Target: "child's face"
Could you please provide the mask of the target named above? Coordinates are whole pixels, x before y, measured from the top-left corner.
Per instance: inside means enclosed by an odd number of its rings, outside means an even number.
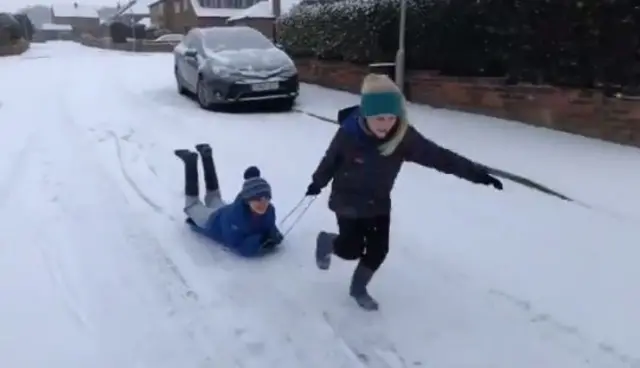
[[[264,198],[249,201],[249,205],[252,211],[257,214],[261,215],[265,213],[269,207],[271,201],[267,198],[263,197]]]
[[[394,115],[386,114],[377,115],[368,117],[366,119],[367,124],[372,133],[379,138],[384,138],[391,130],[397,121],[397,117]]]

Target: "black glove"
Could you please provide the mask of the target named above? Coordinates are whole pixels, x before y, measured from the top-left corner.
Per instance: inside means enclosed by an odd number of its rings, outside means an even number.
[[[315,196],[319,195],[322,189],[316,184],[312,182],[311,185],[310,183],[305,194],[305,196]]]
[[[277,245],[277,244],[274,240],[270,239],[268,239],[262,243],[262,249],[265,250],[273,250]]]
[[[501,181],[494,177],[488,174],[486,174],[486,176],[483,181],[485,183],[484,184],[493,186],[494,188],[498,190],[502,190],[503,189],[503,185]]]

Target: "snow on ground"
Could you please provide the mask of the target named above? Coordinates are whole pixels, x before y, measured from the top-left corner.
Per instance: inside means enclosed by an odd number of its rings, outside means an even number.
[[[280,218],[298,202],[317,163],[336,127],[300,113],[235,114],[206,112],[175,92],[170,55],[131,54],[86,48],[70,43],[58,42],[35,46],[23,56],[2,58],[0,62],[0,159],[0,366],[15,367],[315,367],[441,367],[445,368],[640,367],[638,302],[637,227],[602,211],[585,209],[508,183],[505,192],[497,192],[407,164],[397,182],[390,257],[370,287],[383,306],[379,313],[364,313],[345,294],[353,265],[338,261],[328,274],[316,270],[313,260],[313,239],[319,228],[336,229],[324,193],[287,238],[287,251],[260,261],[239,260],[192,234],[182,225],[182,167],[171,150],[205,141],[213,145],[224,196],[234,196],[245,167],[256,163],[272,184]],[[639,163],[636,150],[500,122],[488,124],[480,117],[414,107],[410,108],[413,117],[422,109],[429,114],[420,128],[430,136],[487,164],[533,176],[585,200],[623,213],[627,208],[612,199],[609,192],[583,189],[583,182],[613,182],[609,188],[624,196],[634,180],[632,168]],[[355,97],[304,85],[299,109],[329,116]],[[584,169],[567,172],[569,163],[590,152],[618,158],[615,170],[592,163],[593,177]],[[38,88],[20,88],[34,80]]]

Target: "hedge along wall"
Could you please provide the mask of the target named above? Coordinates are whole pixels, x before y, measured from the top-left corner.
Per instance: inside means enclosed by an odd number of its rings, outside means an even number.
[[[495,0],[484,0],[482,9],[465,0],[422,2],[409,0],[407,47],[408,54],[407,93],[412,101],[438,107],[488,115],[640,147],[640,100],[622,94],[633,94],[638,80],[633,78],[637,63],[629,54],[637,49],[639,32],[632,33],[622,32],[637,26],[638,11],[622,15],[624,7],[608,13],[612,22],[623,21],[620,27],[612,23],[607,31],[597,30],[597,37],[588,32],[590,43],[578,43],[579,49],[553,35],[563,30],[564,23],[584,30],[584,20],[576,16],[566,19],[568,13],[588,15],[592,12],[560,0],[552,4],[542,1],[531,1],[539,9],[530,13],[536,18],[529,20],[544,33],[535,38],[531,26],[524,27],[523,35],[513,35],[526,17],[520,12],[517,18],[507,17],[514,8],[497,7]],[[363,76],[368,72],[367,63],[374,61],[394,61],[397,44],[398,0],[354,1],[297,7],[279,20],[280,41],[295,59],[302,81],[357,93]],[[507,16],[506,29],[486,26],[495,17],[496,24]],[[593,50],[617,49],[616,53],[599,55]],[[620,40],[606,45],[618,29],[621,33]],[[609,75],[609,86],[602,83],[603,75]],[[600,66],[589,64],[588,60],[600,60]],[[546,30],[542,26],[547,20],[552,27]],[[539,58],[523,58],[538,53]],[[566,88],[574,84],[581,88]],[[629,1],[618,1],[624,5]]]
[[[640,44],[640,9],[634,0],[539,0],[506,2],[502,0],[407,0],[407,68],[415,70],[436,70],[442,75],[507,77],[509,83],[514,84],[519,82],[583,88],[604,88],[610,93],[640,94],[640,78],[637,56]],[[393,61],[397,49],[400,0],[346,0],[335,2],[297,6],[279,20],[280,41],[291,55],[304,58],[313,57],[323,60],[344,61],[360,64],[382,61]]]

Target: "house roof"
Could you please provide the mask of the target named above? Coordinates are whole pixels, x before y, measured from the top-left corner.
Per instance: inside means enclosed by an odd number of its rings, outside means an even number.
[[[244,9],[228,8],[210,8],[201,6],[198,0],[190,0],[193,9],[197,17],[216,17],[227,18],[236,15]]]
[[[82,18],[93,18],[97,19],[99,18],[97,10],[95,7],[85,5],[76,3],[69,4],[56,4],[52,6],[52,11],[54,16],[59,17]]]
[[[232,16],[227,20],[230,21],[250,18],[256,19],[263,18],[270,19],[275,17],[272,10],[272,0],[263,0],[259,2],[248,8],[244,9],[234,16]],[[300,0],[280,0],[281,8],[281,14],[286,14],[291,8],[301,2]]]
[[[42,30],[57,31],[72,31],[73,29],[74,28],[70,25],[66,24],[56,24],[46,23],[41,25],[40,29]]]

